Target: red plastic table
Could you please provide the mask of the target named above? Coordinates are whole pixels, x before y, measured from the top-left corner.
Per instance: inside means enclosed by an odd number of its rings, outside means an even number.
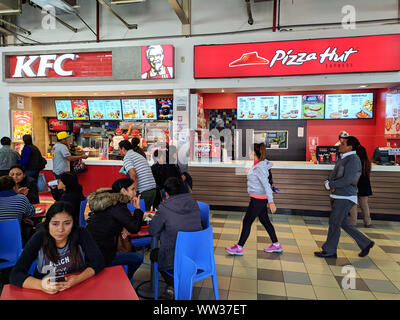
[[[139,300],[137,295],[125,273],[121,265],[103,269],[99,274],[71,288],[53,295],[45,293],[39,290],[25,289],[9,284],[4,286],[0,300]]]

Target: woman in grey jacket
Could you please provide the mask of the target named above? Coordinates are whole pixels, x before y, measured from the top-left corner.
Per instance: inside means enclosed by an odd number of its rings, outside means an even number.
[[[247,176],[247,180],[248,192],[250,196],[250,203],[243,221],[243,225],[241,235],[238,243],[231,247],[224,248],[230,255],[243,255],[243,247],[250,233],[252,224],[257,217],[263,225],[268,233],[273,243],[269,247],[264,249],[264,251],[269,253],[274,252],[283,252],[282,248],[278,240],[273,226],[268,216],[267,205],[273,215],[276,211],[276,207],[273,200],[272,189],[268,179],[269,175],[269,171],[273,164],[266,159],[266,147],[264,143],[256,143],[254,146],[254,165],[250,170]]]

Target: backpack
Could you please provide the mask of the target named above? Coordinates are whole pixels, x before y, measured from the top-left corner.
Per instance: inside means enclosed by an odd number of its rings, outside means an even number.
[[[39,162],[40,166],[39,164],[39,170],[41,171],[45,168],[47,164],[47,160],[42,156],[41,155]]]

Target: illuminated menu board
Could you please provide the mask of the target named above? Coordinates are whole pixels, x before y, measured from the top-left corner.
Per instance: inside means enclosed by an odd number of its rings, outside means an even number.
[[[88,107],[87,100],[71,100],[72,109],[73,113],[73,120],[89,120],[89,112]]]
[[[373,93],[351,93],[347,94],[326,94],[325,119],[369,119],[373,118]]]
[[[122,102],[123,120],[156,120],[157,116],[156,99],[152,98],[153,99],[123,99]]]
[[[305,119],[324,119],[325,98],[324,94],[308,94],[302,96],[302,118]]]
[[[280,112],[279,119],[289,119],[291,120],[302,119],[302,95],[289,95],[285,96],[280,96]]]
[[[55,100],[55,102],[57,117],[58,120],[73,120],[73,114],[72,109],[71,100]]]
[[[91,120],[122,120],[121,104],[121,100],[117,99],[113,99],[111,100],[89,100],[88,102],[90,117]]]
[[[239,96],[237,99],[237,108],[238,120],[279,120],[279,96]]]

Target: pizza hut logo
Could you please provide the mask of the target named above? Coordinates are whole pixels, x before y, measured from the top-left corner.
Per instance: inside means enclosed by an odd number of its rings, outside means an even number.
[[[346,62],[351,55],[358,52],[356,49],[350,48],[346,50],[341,54],[339,54],[336,47],[333,48],[329,47],[322,53],[313,52],[309,53],[305,52],[293,53],[294,49],[287,50],[287,51],[280,49],[276,50],[274,55],[270,63],[268,59],[258,55],[258,52],[252,52],[243,54],[240,58],[230,63],[228,67],[237,67],[241,66],[269,64],[269,67],[272,68],[277,62],[281,62],[282,65],[290,66],[295,65],[302,65],[305,63],[315,60],[322,64],[326,61],[333,62]]]
[[[12,78],[18,78],[29,77],[33,78],[40,77],[47,77],[50,69],[54,70],[56,74],[63,77],[72,76],[74,75],[74,71],[70,70],[65,70],[64,65],[67,60],[76,60],[80,57],[75,54],[63,54],[59,56],[51,54],[52,55],[43,55],[21,56],[17,56],[16,59],[17,59],[15,69]],[[35,72],[34,67],[38,64],[37,72]]]
[[[234,61],[229,64],[229,67],[236,67],[240,66],[253,65],[268,64],[269,60],[259,56],[257,52],[249,52],[251,53],[246,53],[244,54],[238,59]]]

